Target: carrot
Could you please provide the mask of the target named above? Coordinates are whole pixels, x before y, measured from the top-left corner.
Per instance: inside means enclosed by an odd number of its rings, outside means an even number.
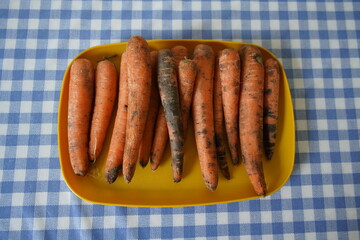
[[[176,75],[176,67],[174,59],[172,54],[169,49],[161,49],[158,54],[158,83],[161,100],[164,110],[168,129],[172,159],[173,178],[175,183],[181,181],[183,166],[183,157],[184,135],[182,122],[179,96],[178,85]]]
[[[157,114],[159,108],[160,100],[157,82],[157,65],[158,51],[152,51],[151,53],[152,79],[151,92],[151,96],[148,114],[144,133],[142,141],[140,146],[139,153],[139,162],[142,167],[145,167],[148,163],[152,144],[154,131],[154,127],[156,122]]]
[[[278,63],[272,58],[270,58],[265,61],[265,69],[264,92],[264,133],[263,131],[264,141],[265,154],[267,159],[271,159],[273,154],[276,140],[276,136],[278,115],[279,88],[280,76],[280,72]]]
[[[214,98],[213,102],[214,106],[214,126],[215,136],[216,148],[217,158],[218,164],[222,174],[226,179],[230,179],[230,175],[229,170],[226,159],[226,132],[224,122],[223,108],[222,95],[219,66],[218,62],[219,58],[216,58],[215,72],[214,85]]]
[[[239,119],[240,137],[241,149],[243,161],[245,168],[251,183],[257,195],[266,196],[266,186],[262,162],[262,154],[263,122],[263,100],[264,78],[264,69],[262,59],[262,55],[259,49],[253,46],[246,46],[241,49],[243,67],[242,70],[242,83],[240,103],[240,115]]]
[[[240,163],[239,156],[239,151],[240,147],[239,144],[239,105],[240,83],[240,58],[238,52],[234,49],[223,49],[219,54],[219,75],[221,83],[222,93],[223,109],[228,143],[232,161],[233,165],[238,165]]]
[[[177,67],[179,65],[180,61],[188,57],[188,49],[184,46],[180,45],[174,46],[176,47],[171,48],[171,51],[173,55],[173,56]]]
[[[103,145],[111,118],[112,113],[117,91],[116,92],[117,80],[117,71],[115,65],[111,61],[107,60],[103,60],[98,63],[96,68],[95,77],[95,104],[93,113],[92,118],[90,135],[89,152],[90,160],[94,162],[99,156],[102,150]]]
[[[89,146],[89,135],[94,94],[94,68],[91,62],[87,59],[83,58],[79,58],[73,62],[70,71],[69,89],[68,110],[68,138],[70,162],[75,174],[81,176],[85,176],[87,172],[89,165],[88,144]]]
[[[166,120],[163,106],[160,104],[157,116],[153,141],[151,150],[150,155],[150,159],[151,169],[154,171],[158,168],[163,157],[163,155],[167,145],[169,136],[168,131],[167,124]]]
[[[163,157],[163,154],[166,148],[168,140],[168,133],[167,124],[163,107],[160,103],[160,107],[158,113],[153,142],[153,144],[150,156],[150,161],[152,170],[155,171],[158,167]],[[178,66],[179,62],[184,59],[188,56],[188,49],[183,46],[179,45],[172,48],[171,49],[176,65]],[[179,83],[179,89],[182,87]],[[184,135],[186,132],[184,128]],[[180,103],[181,105],[181,98]]]
[[[142,139],[148,113],[151,94],[151,68],[150,49],[145,39],[140,36],[134,36],[129,39],[126,49],[127,54],[128,76],[128,111],[126,131],[126,138],[123,161],[123,175],[126,182],[129,183],[134,175],[139,149]]]
[[[215,57],[213,50],[209,45],[199,44],[194,48],[194,60],[197,64],[198,68],[198,72],[195,83],[192,107],[194,125],[195,137],[202,175],[204,181],[207,188],[213,191],[217,188],[218,182],[218,167],[216,153],[216,149],[214,129],[213,102],[213,86]]]
[[[127,55],[125,51],[121,57],[119,83],[118,106],[112,134],[108,153],[105,166],[105,178],[108,183],[113,183],[117,178],[122,167],[124,150],[126,135],[127,112],[128,110],[128,83],[127,60]]]
[[[189,116],[190,115],[190,111],[193,95],[193,91],[196,77],[197,71],[196,63],[193,60],[189,59],[184,59],[180,61],[178,68],[179,91],[180,103],[181,109],[181,113],[183,125],[184,137],[186,136]]]

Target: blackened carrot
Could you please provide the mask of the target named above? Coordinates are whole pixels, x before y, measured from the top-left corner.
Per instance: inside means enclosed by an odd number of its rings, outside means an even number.
[[[105,166],[105,178],[108,183],[113,183],[117,178],[119,173],[122,168],[124,149],[126,137],[127,110],[128,108],[128,81],[126,52],[124,52],[121,57],[120,70],[118,97],[118,106],[115,120],[108,153]]]
[[[176,65],[172,54],[169,49],[160,49],[158,55],[158,82],[160,95],[162,104],[164,109],[169,135],[170,145],[172,156],[172,160],[173,176],[174,182],[180,182],[182,177],[183,163],[183,159],[184,135],[181,114],[179,94],[178,85],[176,75]]]
[[[240,104],[240,116],[239,120],[240,136],[241,149],[243,161],[245,168],[251,183],[257,195],[266,196],[266,185],[263,168],[262,159],[263,129],[263,100],[264,78],[264,70],[261,51],[257,47],[251,46],[246,46],[241,49],[242,61],[242,82]]]
[[[197,64],[198,68],[198,72],[195,84],[194,91],[192,109],[194,125],[195,137],[202,175],[204,181],[207,188],[213,191],[217,188],[218,182],[218,166],[217,161],[214,128],[213,103],[213,94],[214,72],[215,58],[213,50],[209,45],[199,44],[194,48],[194,60]]]
[[[232,162],[234,165],[238,165],[240,163],[239,158],[239,152],[240,148],[239,143],[239,107],[240,85],[240,58],[238,52],[234,49],[223,49],[219,54],[219,73],[221,82],[222,90],[223,109],[224,113],[225,125],[227,136],[228,143],[230,151]]]
[[[151,70],[150,49],[145,39],[140,36],[130,37],[126,48],[128,72],[128,88],[129,92],[128,97],[128,111],[126,131],[126,138],[123,162],[123,175],[126,182],[129,183],[134,175],[140,145],[145,127],[149,107],[151,92]]]
[[[85,176],[88,170],[89,164],[89,157],[88,153],[90,125],[93,104],[94,92],[94,68],[91,62],[87,59],[83,58],[79,58],[74,61],[70,69],[69,91],[68,110],[68,138],[70,162],[73,169],[74,173],[80,176]]]
[[[279,91],[280,77],[280,71],[278,63],[272,58],[270,58],[265,61],[265,70],[264,93],[264,139],[264,144],[265,154],[267,159],[271,159],[274,151],[276,140],[277,125],[278,115]]]

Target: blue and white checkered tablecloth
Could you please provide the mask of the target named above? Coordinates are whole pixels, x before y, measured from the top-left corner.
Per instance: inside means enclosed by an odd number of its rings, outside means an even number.
[[[183,239],[319,239],[360,239],[360,132],[360,1],[354,1],[202,1],[138,1],[35,1],[1,0],[0,5],[0,239]],[[296,122],[296,154],[294,171],[286,185],[278,192],[264,199],[206,206],[169,208],[143,208],[94,205],[81,200],[70,191],[62,178],[59,164],[57,140],[57,115],[63,73],[70,61],[81,51],[92,46],[125,41],[133,35],[141,35],[148,39],[218,39],[253,43],[263,46],[273,52],[284,65],[292,93]]]

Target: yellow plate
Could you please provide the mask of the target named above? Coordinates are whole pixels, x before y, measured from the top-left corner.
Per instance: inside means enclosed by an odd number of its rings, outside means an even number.
[[[107,184],[104,178],[104,167],[112,129],[111,124],[102,154],[90,170],[86,177],[79,177],[74,174],[70,165],[67,140],[67,118],[68,102],[69,66],[64,74],[60,99],[58,121],[58,141],[61,170],[68,187],[79,197],[87,201],[98,204],[125,206],[150,207],[162,207],[191,206],[232,202],[259,198],[254,191],[245,172],[243,165],[233,168],[227,151],[227,160],[230,168],[231,180],[226,180],[219,172],[219,182],[217,190],[212,192],[207,189],[202,179],[194,138],[192,124],[190,124],[185,146],[185,153],[183,179],[180,183],[173,183],[172,176],[170,151],[168,146],[161,164],[157,170],[152,172],[149,165],[144,168],[137,166],[135,174],[131,183],[127,185],[120,175],[114,184]],[[291,95],[285,73],[281,65],[281,80],[279,102],[279,117],[276,148],[271,162],[263,158],[265,175],[269,196],[281,188],[288,180],[293,169],[295,152],[295,131],[293,109]],[[187,46],[190,53],[198,43],[202,43],[210,45],[216,51],[226,48],[232,48],[239,49],[245,43],[207,40],[149,40],[149,44],[152,49],[170,48],[177,45]],[[104,57],[116,54],[120,56],[125,49],[127,43],[116,43],[89,48],[78,55],[75,59],[81,57],[90,59],[96,67],[97,61]],[[267,50],[258,46],[263,53],[264,59],[275,56]],[[120,57],[112,59],[118,68]]]

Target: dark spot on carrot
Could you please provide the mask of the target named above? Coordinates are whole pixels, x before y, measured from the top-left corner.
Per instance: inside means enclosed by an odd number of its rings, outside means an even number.
[[[256,55],[255,53],[253,57],[256,61],[257,62],[262,65],[263,65],[262,56],[261,54],[256,53]]]
[[[267,95],[270,95],[272,93],[272,89],[270,87],[269,89],[267,89],[263,92]]]
[[[126,109],[127,107],[128,109],[128,105],[124,105]]]
[[[138,112],[137,111],[133,111],[131,117],[132,121],[138,114]]]
[[[119,167],[115,167],[108,171],[107,174],[107,178],[106,178],[108,183],[110,184],[114,182],[116,181],[114,180],[116,180],[121,169],[121,166],[117,166]]]
[[[208,132],[207,129],[204,129],[200,131],[197,131],[198,136],[199,135],[204,134],[205,136]]]
[[[265,118],[266,117],[270,117],[277,120],[279,118],[273,113],[275,112],[272,112],[269,108],[265,107],[264,110],[264,114],[263,112]]]
[[[226,70],[226,65],[224,64],[219,64],[219,70],[222,71]]]
[[[239,68],[240,70],[241,66],[241,61],[239,59],[236,63],[237,68]]]
[[[206,140],[206,148],[210,148],[212,146],[212,142],[210,140]]]
[[[275,72],[271,69],[270,68],[267,72],[268,77],[269,76],[272,76],[274,73]]]

